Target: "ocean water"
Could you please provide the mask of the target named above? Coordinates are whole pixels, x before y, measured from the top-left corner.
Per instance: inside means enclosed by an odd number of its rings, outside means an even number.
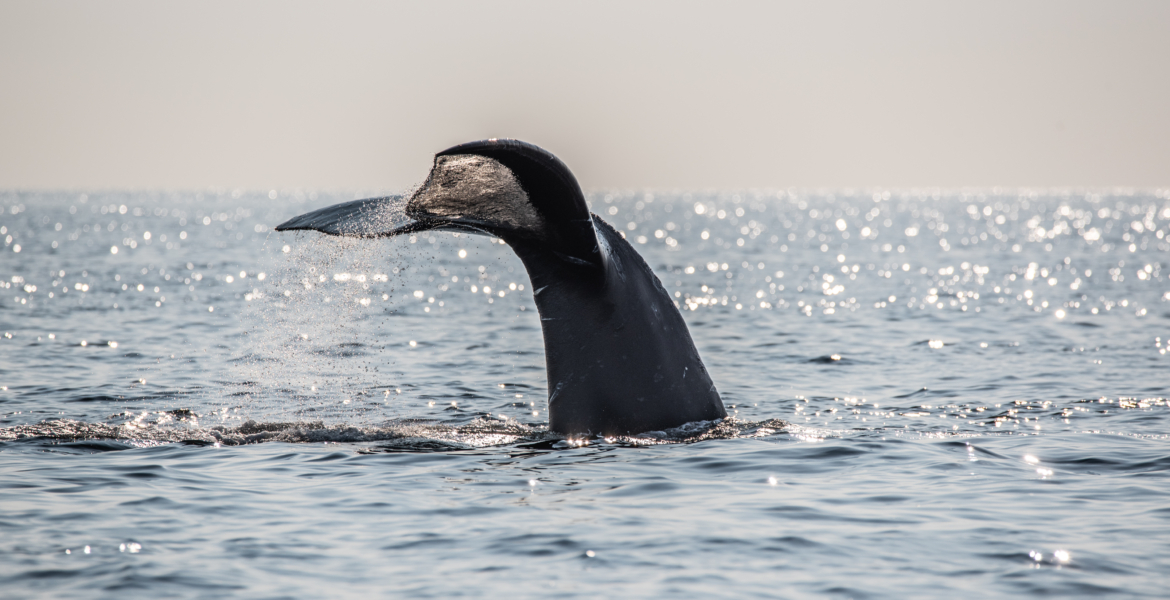
[[[732,417],[624,439],[563,439],[548,432],[542,341],[527,275],[507,246],[488,238],[444,233],[371,241],[272,232],[274,224],[356,195],[276,191],[184,193],[0,193],[0,597],[81,597],[700,597],[857,598],[1052,596],[1165,597],[1170,569],[1170,281],[1170,190],[872,190],[590,194],[591,208],[626,234],[674,295]]]

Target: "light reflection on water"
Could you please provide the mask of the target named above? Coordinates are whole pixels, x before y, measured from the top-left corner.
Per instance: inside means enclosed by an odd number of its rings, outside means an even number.
[[[733,419],[630,439],[564,440],[548,434],[541,332],[523,268],[509,249],[492,239],[441,234],[374,242],[271,233],[284,218],[348,198],[274,193],[0,195],[0,453],[1,586],[21,598],[99,587],[109,595],[136,588],[153,595],[323,595],[398,592],[416,595],[535,595],[822,596],[1163,594],[1159,575],[1167,571],[1167,348],[1170,337],[1170,287],[1165,270],[1170,243],[1170,192],[856,192],[595,193],[591,208],[625,233],[677,300]]]

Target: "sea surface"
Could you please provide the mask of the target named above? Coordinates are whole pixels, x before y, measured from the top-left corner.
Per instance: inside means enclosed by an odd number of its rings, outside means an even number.
[[[712,597],[795,598],[1167,597],[1170,570],[1170,190],[889,190],[682,192],[613,191],[589,194],[591,209],[626,234],[676,299],[731,417],[631,438],[563,439],[547,431],[546,383],[540,323],[522,264],[500,240],[447,233],[366,241],[272,231],[290,216],[378,191],[0,192],[0,597],[17,598]]]

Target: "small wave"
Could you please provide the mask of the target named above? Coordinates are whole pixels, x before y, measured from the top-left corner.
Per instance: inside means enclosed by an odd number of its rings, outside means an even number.
[[[832,354],[809,359],[807,362],[815,364],[822,364],[839,365],[852,364],[854,361],[837,354]]]

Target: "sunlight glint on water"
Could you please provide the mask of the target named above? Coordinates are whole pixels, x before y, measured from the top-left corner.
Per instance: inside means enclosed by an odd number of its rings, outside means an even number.
[[[528,280],[518,259],[498,240],[438,233],[373,242],[271,232],[285,218],[351,197],[279,193],[0,195],[0,506],[0,585],[12,598],[142,589],[150,595],[279,596],[358,594],[578,596],[815,596],[1162,595],[1170,529],[1166,495],[1170,288],[1167,273],[1170,191],[907,191],[690,193],[602,192],[589,202],[641,252],[681,309],[732,418],[630,439],[563,440],[548,433],[543,347]]]

